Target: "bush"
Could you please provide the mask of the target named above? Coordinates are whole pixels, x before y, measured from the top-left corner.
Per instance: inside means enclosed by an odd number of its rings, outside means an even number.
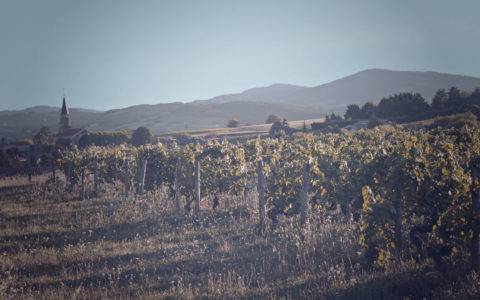
[[[273,115],[269,115],[266,121],[266,124],[272,124],[276,122],[281,122],[282,120],[282,118],[277,115],[271,114]]]
[[[230,128],[234,128],[239,127],[240,123],[238,119],[234,118],[234,119],[229,120],[227,124],[228,127]]]
[[[382,123],[379,119],[375,118],[370,118],[369,122],[368,123],[367,128],[373,128],[377,126],[382,125]]]
[[[350,119],[352,120],[361,119],[364,117],[362,112],[360,108],[357,104],[351,104],[350,106],[349,104],[345,113],[344,117],[346,120]]]
[[[150,143],[152,139],[152,136],[148,128],[144,127],[139,127],[133,132],[131,140],[132,145],[138,146],[140,145],[144,145]]]
[[[286,119],[283,119],[283,121],[278,121],[272,124],[272,125],[269,131],[269,136],[272,138],[280,138],[288,136],[291,136],[294,132],[299,131],[295,129],[290,127]]]
[[[331,113],[330,115],[326,115],[325,118],[325,123],[334,123],[343,121],[343,118],[341,116],[334,114],[336,113]]]
[[[468,112],[469,113],[459,114],[448,116],[436,117],[433,122],[430,126],[430,128],[442,127],[445,128],[460,128],[466,125],[474,126],[478,121],[477,117],[472,113]]]

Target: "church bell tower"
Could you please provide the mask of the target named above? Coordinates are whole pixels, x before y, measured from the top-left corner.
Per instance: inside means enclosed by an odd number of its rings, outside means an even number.
[[[60,124],[59,132],[61,133],[65,131],[66,130],[71,128],[71,123],[69,111],[67,107],[66,102],[65,96],[63,96],[63,102],[61,112]]]

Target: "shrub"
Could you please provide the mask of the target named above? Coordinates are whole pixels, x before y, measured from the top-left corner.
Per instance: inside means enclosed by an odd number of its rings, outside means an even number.
[[[239,120],[235,118],[230,120],[229,120],[227,124],[228,127],[231,128],[235,128],[239,126],[240,124]]]
[[[131,143],[136,146],[147,144],[151,142],[152,138],[152,136],[148,128],[144,127],[139,127],[133,132],[131,140]]]
[[[477,117],[472,113],[470,112],[462,114],[458,114],[449,116],[436,117],[433,122],[430,126],[430,128],[442,127],[445,128],[459,128],[465,126],[463,125],[468,125],[473,126],[478,122]]]
[[[283,121],[278,121],[272,124],[272,125],[269,131],[269,136],[272,138],[280,138],[288,136],[291,136],[294,132],[298,131],[295,129],[290,127],[286,119],[283,119]]]
[[[355,120],[357,119],[361,119],[364,117],[360,108],[359,105],[355,104],[352,104],[347,106],[347,109],[345,113],[344,118],[348,120],[349,119]]]
[[[276,122],[281,122],[282,120],[282,118],[277,115],[273,114],[271,115],[269,115],[266,121],[266,124],[272,124]]]
[[[379,119],[371,117],[369,121],[367,127],[369,128],[373,128],[377,126],[382,125],[382,123]]]

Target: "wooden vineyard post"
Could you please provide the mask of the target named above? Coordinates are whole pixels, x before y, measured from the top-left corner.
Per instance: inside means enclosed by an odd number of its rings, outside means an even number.
[[[396,189],[396,193],[394,196],[394,207],[395,211],[394,218],[394,226],[395,244],[397,252],[398,257],[400,257],[402,250],[403,247],[402,242],[402,230],[403,232],[402,225],[403,205],[401,196],[400,191],[397,187]]]
[[[175,172],[174,176],[174,180],[175,198],[175,208],[177,213],[180,213],[181,208],[180,201],[180,176],[180,165],[181,161],[180,158],[178,158],[176,164]]]
[[[147,160],[145,159],[141,161],[141,166],[139,180],[139,189],[138,189],[140,194],[144,194],[145,190],[145,180],[147,165]]]
[[[98,172],[98,161],[96,158],[94,161],[93,171],[94,179],[94,195],[97,196],[98,196],[99,192],[99,188],[98,187],[99,183]]]
[[[56,179],[55,164],[55,159],[53,154],[52,152],[51,163],[51,168],[52,176],[52,180],[55,184]]]
[[[81,199],[84,199],[85,197],[85,168],[82,168],[81,175]]]
[[[73,172],[72,163],[68,162],[66,168],[67,169],[66,172],[68,174],[65,174],[67,178],[66,181],[66,187],[70,193],[71,191],[72,193],[74,186],[74,182],[72,178],[73,176]]]
[[[197,159],[195,163],[195,170],[194,174],[195,178],[195,214],[199,214],[200,210],[201,192],[201,187],[200,168],[200,161]]]
[[[129,174],[128,165],[125,166],[124,175],[124,193],[125,197],[127,197],[129,196],[130,186],[130,178]]]
[[[30,184],[32,181],[33,165],[33,159],[34,161],[33,155],[30,155],[28,161],[28,180]]]
[[[300,195],[301,206],[300,215],[300,223],[303,227],[307,222],[309,211],[309,187],[310,189],[309,180],[309,171],[310,167],[308,163],[303,167],[302,176],[302,187]]]
[[[265,204],[265,194],[264,196],[265,188],[265,184],[264,171],[263,173],[264,166],[263,161],[261,158],[258,162],[257,172],[258,176],[258,181],[257,188],[258,194],[259,216],[259,229],[262,233],[265,229],[265,211],[266,213]]]

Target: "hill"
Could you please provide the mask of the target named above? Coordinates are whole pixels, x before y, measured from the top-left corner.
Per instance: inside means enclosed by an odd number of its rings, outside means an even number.
[[[17,111],[0,111],[0,137],[5,137],[10,140],[22,139],[31,137],[43,126],[47,126],[51,131],[55,132],[58,130],[58,126],[60,113],[60,108],[45,106],[37,106]],[[101,115],[102,112],[91,110],[72,108],[69,109],[71,116],[74,121],[74,126],[81,127],[87,127]]]
[[[368,101],[378,102],[383,97],[402,92],[419,92],[429,101],[438,89],[454,86],[469,92],[480,85],[480,78],[432,72],[397,71],[378,69],[369,69],[328,83],[313,87],[307,87],[284,84],[276,84],[266,87],[259,87],[247,90],[241,93],[218,96],[208,100],[199,100],[187,103],[176,102],[151,105],[140,105],[101,112],[92,110],[78,109],[71,109],[73,125],[95,131],[104,130],[134,129],[140,126],[147,126],[156,134],[174,131],[224,127],[229,119],[238,118],[243,125],[263,123],[269,114],[276,114],[291,120],[315,119],[323,116],[329,112],[343,113],[347,105],[353,103],[363,104]],[[6,137],[10,139],[21,139],[32,136],[42,126],[48,126],[52,131],[56,131],[59,118],[59,108],[38,106],[18,111],[0,111],[0,137]]]
[[[363,104],[368,101],[378,102],[382,98],[399,92],[413,92],[420,93],[429,102],[437,90],[441,88],[447,89],[454,86],[467,91],[471,91],[475,88],[480,86],[480,78],[458,75],[433,72],[399,71],[380,69],[368,69],[328,83],[312,87],[306,87],[282,84],[275,84],[270,86],[250,89],[241,93],[218,96],[205,101],[205,103],[222,103],[240,101],[258,101],[270,103],[284,103],[308,106],[320,106],[326,111],[342,112],[349,103]]]
[[[171,103],[151,105],[140,105],[102,112],[89,110],[75,109],[69,109],[72,117],[73,126],[86,128],[93,131],[110,131],[124,129],[133,130],[140,126],[145,126],[149,128],[156,134],[174,131],[225,127],[228,120],[232,118],[239,118],[243,124],[254,124],[263,123],[269,114],[276,114],[292,120],[319,118],[323,113],[321,109],[283,104],[270,104],[259,102],[238,101],[229,103],[213,103],[206,105],[195,103]],[[51,131],[57,132],[60,108],[42,106],[18,111],[8,111],[0,112],[0,137],[6,137],[10,140],[24,139],[33,136],[43,126],[49,127]]]

